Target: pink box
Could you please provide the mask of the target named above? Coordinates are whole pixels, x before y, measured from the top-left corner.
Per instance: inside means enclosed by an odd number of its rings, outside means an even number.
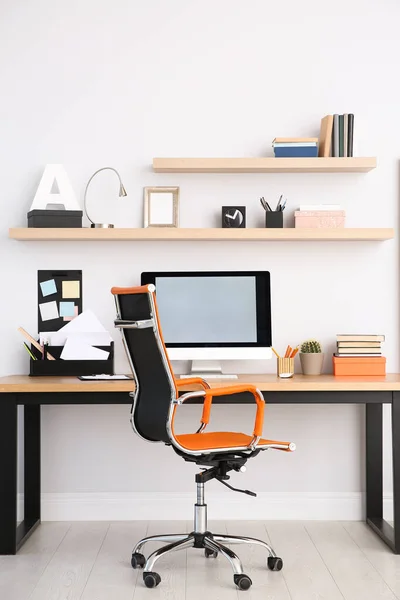
[[[295,228],[345,228],[345,211],[295,211]]]

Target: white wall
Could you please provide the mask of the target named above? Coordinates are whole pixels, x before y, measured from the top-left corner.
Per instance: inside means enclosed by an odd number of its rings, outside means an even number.
[[[290,226],[293,212],[301,202],[340,202],[347,211],[349,226],[398,226],[399,135],[400,126],[398,70],[400,4],[393,2],[338,1],[328,5],[317,0],[289,1],[282,3],[230,0],[191,2],[185,0],[97,1],[3,0],[0,7],[1,141],[2,189],[0,197],[1,315],[0,375],[27,372],[27,357],[16,330],[19,325],[36,332],[36,273],[38,269],[83,269],[85,307],[91,307],[111,331],[114,314],[110,286],[138,284],[141,270],[269,269],[272,275],[273,341],[279,349],[313,335],[322,340],[327,354],[325,369],[329,371],[336,332],[373,331],[386,334],[387,371],[399,371],[399,292],[397,240],[384,243],[253,243],[24,243],[7,240],[7,227],[26,225],[26,216],[45,163],[63,162],[81,201],[87,178],[98,168],[109,164],[119,169],[129,195],[126,199],[116,200],[116,181],[107,172],[92,183],[89,201],[98,220],[114,221],[117,226],[134,227],[143,225],[142,188],[146,185],[179,185],[181,189],[181,227],[218,226],[222,204],[247,205],[249,227],[263,224],[263,212],[257,200],[260,195],[273,200],[284,192],[289,199],[285,217]],[[164,447],[145,445],[129,431],[128,407],[43,407],[43,493],[191,492],[193,469]],[[263,492],[332,495],[358,494],[364,490],[364,408],[352,406],[270,406],[266,414],[265,435],[297,441],[296,455],[269,454],[250,463],[248,475],[235,481]],[[153,156],[269,156],[274,136],[318,135],[320,117],[330,112],[355,112],[358,155],[378,156],[379,168],[370,174],[236,175],[153,174],[150,167]],[[251,420],[250,407],[214,407],[215,423],[236,428]],[[274,361],[259,365],[232,365],[233,370],[274,372]],[[193,431],[195,407],[182,408],[184,425]],[[127,368],[117,333],[117,372]]]

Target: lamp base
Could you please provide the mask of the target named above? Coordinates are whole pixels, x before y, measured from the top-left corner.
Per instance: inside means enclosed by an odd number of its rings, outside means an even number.
[[[114,228],[114,224],[104,223],[92,223],[90,227],[93,228]]]

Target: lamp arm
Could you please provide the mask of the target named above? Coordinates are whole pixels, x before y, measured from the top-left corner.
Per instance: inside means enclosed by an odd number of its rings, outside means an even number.
[[[109,170],[114,171],[118,178],[119,179],[120,187],[123,186],[121,178],[118,172],[115,168],[111,167],[104,167],[99,169],[90,177],[90,178],[87,183],[86,186],[84,194],[84,207],[85,213],[89,221],[93,224],[94,224],[94,222],[90,217],[87,210],[87,202],[86,200],[88,187],[94,177],[100,172],[105,170]]]

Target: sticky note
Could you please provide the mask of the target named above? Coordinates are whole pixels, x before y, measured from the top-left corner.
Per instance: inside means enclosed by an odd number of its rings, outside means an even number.
[[[57,303],[56,301],[51,301],[53,302],[50,302],[39,304],[39,307],[42,321],[46,321],[59,318],[59,314],[58,310]]]
[[[74,302],[60,302],[60,307],[59,314],[60,312],[60,317],[74,317],[75,315],[75,306]]]
[[[80,298],[80,281],[62,281],[62,297],[65,298]]]
[[[41,290],[44,297],[57,293],[57,291],[56,284],[54,279],[52,279],[40,283]]]
[[[66,321],[70,321],[74,319],[74,318],[78,316],[78,306],[75,305],[74,308],[74,316],[68,317],[64,317],[63,320]]]

